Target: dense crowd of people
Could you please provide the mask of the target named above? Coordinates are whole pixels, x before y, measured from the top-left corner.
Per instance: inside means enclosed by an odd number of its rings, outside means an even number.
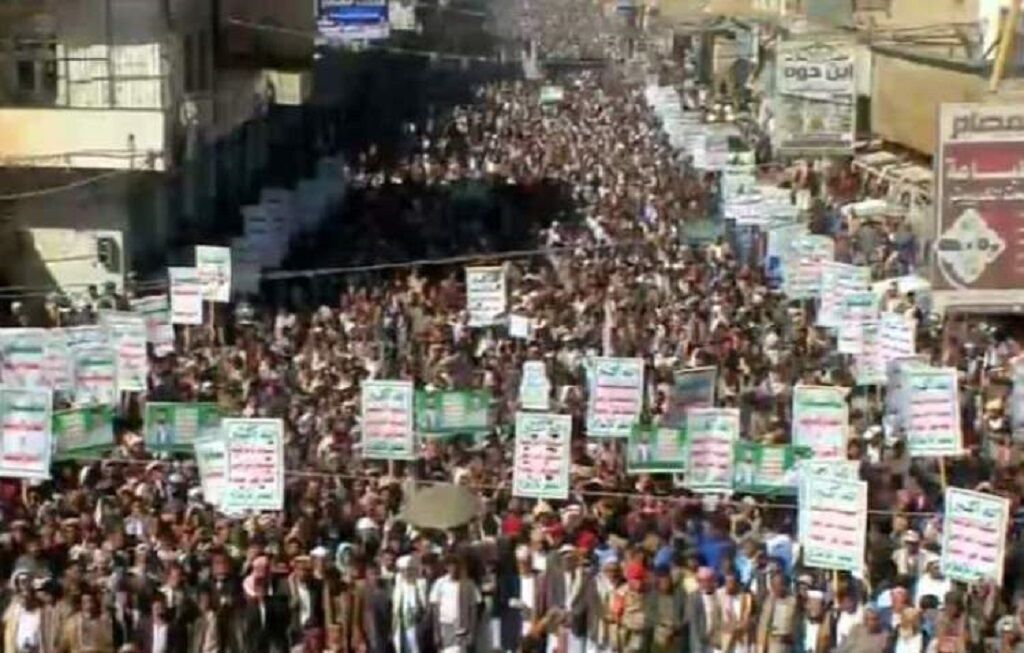
[[[48,483],[0,481],[0,572],[8,578],[2,644],[4,653],[276,653],[280,652],[399,653],[522,651],[557,653],[952,653],[1024,651],[1024,603],[1020,583],[1024,550],[1012,532],[1003,586],[961,586],[944,578],[938,565],[941,472],[934,461],[909,458],[897,435],[884,427],[881,392],[852,392],[849,455],[871,487],[866,573],[859,576],[804,567],[791,500],[693,495],[665,475],[627,475],[622,445],[585,437],[586,359],[595,355],[640,357],[647,363],[647,419],[656,423],[665,415],[667,388],[676,369],[717,366],[719,405],[740,408],[743,438],[765,443],[788,442],[793,384],[854,386],[848,360],[813,322],[813,309],[772,289],[757,254],[739,259],[729,237],[696,246],[683,233],[687,224],[716,210],[715,176],[695,172],[671,149],[638,88],[607,71],[566,77],[561,102],[542,105],[539,84],[513,81],[484,85],[473,105],[458,107],[399,164],[377,164],[371,152],[354,163],[354,184],[374,192],[373,211],[396,186],[439,187],[470,179],[523,188],[552,184],[567,188],[579,219],[555,222],[536,231],[536,255],[505,260],[511,312],[531,318],[532,336],[512,339],[505,330],[468,328],[461,268],[425,267],[353,278],[329,305],[276,307],[223,329],[193,328],[173,355],[151,361],[150,400],[216,400],[228,414],[285,418],[287,483],[284,512],[227,517],[205,503],[192,462],[147,454],[130,415],[120,424],[117,448],[101,460],[59,464]],[[971,455],[947,462],[946,483],[1017,497],[1023,488],[1019,452],[1012,447],[1006,405],[1007,362],[1020,351],[1009,331],[964,320],[935,333],[915,296],[892,289],[881,301],[919,321],[918,352],[961,371],[962,424]],[[490,390],[494,428],[485,437],[426,440],[416,462],[384,464],[360,456],[360,382],[377,378],[414,380],[419,388]],[[837,207],[857,198],[862,187],[852,168],[792,166],[777,180],[806,201],[812,230],[834,236],[837,260],[869,265],[880,280],[912,271],[917,258],[912,235],[900,220],[864,220]],[[555,393],[554,411],[573,416],[572,491],[566,502],[527,501],[510,495],[510,429],[525,361],[543,361]],[[397,518],[418,483],[464,483],[480,494],[484,512],[468,526],[448,532],[419,531]],[[423,242],[444,240],[430,203],[406,196],[390,213],[431,227]],[[566,18],[540,27],[545,46],[569,35],[600,37]],[[384,225],[369,244],[387,256],[390,238]],[[561,16],[588,16],[589,3],[565,3]],[[466,224],[457,230],[468,243],[487,237]]]

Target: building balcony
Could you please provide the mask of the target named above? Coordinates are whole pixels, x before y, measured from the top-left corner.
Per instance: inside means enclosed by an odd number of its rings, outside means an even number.
[[[0,166],[17,166],[104,169],[130,169],[164,171],[170,166],[167,142],[167,115],[163,109],[82,108],[50,107],[38,108],[0,107]]]

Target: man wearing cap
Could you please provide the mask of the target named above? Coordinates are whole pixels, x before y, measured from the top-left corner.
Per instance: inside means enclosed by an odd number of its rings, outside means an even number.
[[[501,626],[501,649],[505,651],[517,651],[522,638],[528,633],[535,622],[539,621],[542,616],[538,611],[541,607],[542,601],[541,594],[543,590],[542,577],[534,568],[532,550],[524,543],[516,548],[514,554],[516,568],[514,572],[505,574],[499,579],[496,598]]]
[[[893,553],[892,559],[898,574],[902,576],[910,576],[916,579],[923,571],[926,554],[920,548],[920,535],[914,530],[906,530],[902,536],[902,546]]]
[[[889,640],[889,636],[879,618],[878,609],[873,605],[867,605],[864,610],[864,619],[862,623],[855,625],[841,645],[836,649],[836,653],[875,653],[886,650]]]
[[[614,626],[612,637],[613,649],[616,653],[636,653],[645,650],[652,624],[649,619],[650,609],[650,600],[646,585],[647,571],[641,559],[635,559],[626,564],[624,572],[626,583],[616,590],[612,597],[612,601],[609,609]]]
[[[834,623],[831,612],[825,608],[825,595],[823,591],[816,589],[809,589],[807,593],[804,608],[797,620],[795,634],[796,653],[829,653],[833,649],[835,642]]]
[[[4,612],[3,619],[4,623],[3,642],[5,652],[20,653],[51,653],[43,650],[44,613],[37,599],[31,577],[25,572],[20,571],[15,573],[12,582],[16,593],[11,603]]]
[[[393,644],[395,653],[419,653],[420,646],[418,625],[425,614],[428,606],[428,597],[426,580],[419,575],[419,566],[410,554],[399,557],[396,564],[397,570],[392,597],[392,613]]]

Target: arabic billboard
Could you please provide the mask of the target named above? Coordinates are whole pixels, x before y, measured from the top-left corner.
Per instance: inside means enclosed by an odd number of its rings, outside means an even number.
[[[935,158],[937,183],[936,239],[932,282],[936,300],[945,305],[993,306],[1022,303],[1020,288],[1024,287],[1024,123],[1024,105],[943,104],[940,109],[938,151]]]
[[[321,38],[329,44],[382,40],[387,39],[390,35],[390,26],[387,0],[319,0],[318,27]]]
[[[774,106],[776,123],[773,138],[776,148],[786,153],[840,154],[852,152],[854,146],[856,129],[856,56],[853,44],[812,41],[789,41],[778,44]]]

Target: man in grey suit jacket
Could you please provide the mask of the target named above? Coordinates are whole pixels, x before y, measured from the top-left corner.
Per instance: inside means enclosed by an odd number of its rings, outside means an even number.
[[[714,571],[707,567],[703,567],[697,572],[698,590],[688,596],[686,611],[686,620],[689,643],[689,653],[712,653],[717,647],[716,637],[718,632],[721,614],[716,593],[716,584]]]

